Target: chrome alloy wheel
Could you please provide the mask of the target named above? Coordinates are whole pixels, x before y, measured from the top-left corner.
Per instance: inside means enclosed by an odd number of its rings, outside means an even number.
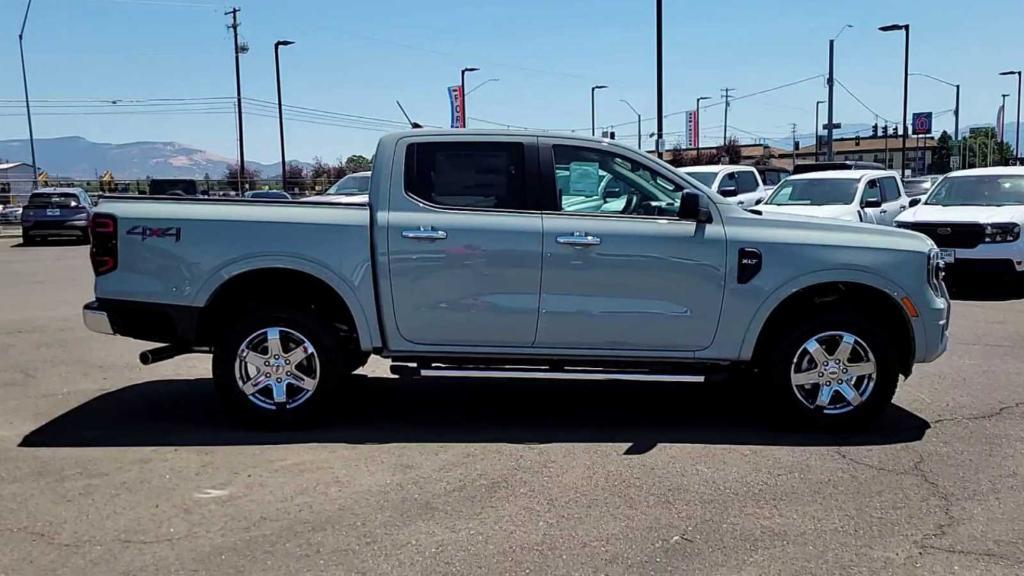
[[[235,382],[248,399],[260,407],[268,409],[294,408],[309,398],[316,388],[320,375],[320,367],[317,354],[311,343],[299,333],[286,328],[272,327],[258,331],[247,338],[239,348],[235,365]]]
[[[821,410],[827,414],[838,414],[850,411],[868,399],[874,387],[877,377],[877,367],[874,356],[865,342],[853,335],[845,332],[826,332],[810,339],[796,352],[791,371],[791,381],[795,394],[808,408]]]

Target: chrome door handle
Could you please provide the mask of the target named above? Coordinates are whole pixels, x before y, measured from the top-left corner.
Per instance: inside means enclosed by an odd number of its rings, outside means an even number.
[[[442,230],[435,230],[430,226],[422,226],[415,230],[406,230],[402,231],[402,237],[404,238],[418,240],[443,240],[447,238],[447,233]]]
[[[586,233],[586,232],[577,231],[570,235],[563,235],[555,237],[557,243],[578,246],[582,246],[601,245],[601,238]]]
[[[880,209],[880,214],[885,214],[889,211],[886,209]]]

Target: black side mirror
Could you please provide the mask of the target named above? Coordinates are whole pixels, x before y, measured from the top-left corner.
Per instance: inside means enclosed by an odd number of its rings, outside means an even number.
[[[916,198],[911,198],[909,201],[909,207],[915,207],[922,203],[922,198],[920,197],[914,197]]]
[[[763,198],[758,198],[757,200],[756,198],[754,205],[756,206],[761,204],[766,200]]]
[[[874,197],[872,198],[867,198],[862,201],[862,208],[881,208],[883,204],[882,203],[881,198]]]
[[[691,191],[684,191],[681,196],[677,215],[679,219],[693,221],[699,223],[706,223],[711,222],[711,212],[706,208],[701,207],[701,194]]]
[[[737,186],[721,186],[718,190],[719,195],[723,197],[728,198],[735,197],[737,194]]]

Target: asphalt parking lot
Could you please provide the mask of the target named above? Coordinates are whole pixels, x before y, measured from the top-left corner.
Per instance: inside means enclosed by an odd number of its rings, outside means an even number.
[[[223,420],[214,399],[207,356],[191,356],[144,368],[135,357],[147,344],[90,334],[80,323],[80,306],[92,296],[87,248],[79,246],[20,247],[14,239],[0,242],[0,574],[598,574],[1022,574],[1024,564],[1024,301],[955,303],[950,351],[935,364],[919,366],[882,421],[869,431],[845,437],[799,432],[758,411],[744,381],[712,386],[543,382],[437,381],[417,384],[398,381],[376,360],[353,382],[335,419],[315,428],[281,433],[246,431]]]

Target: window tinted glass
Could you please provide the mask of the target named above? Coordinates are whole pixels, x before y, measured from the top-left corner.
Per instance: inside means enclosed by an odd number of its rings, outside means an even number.
[[[75,193],[55,192],[46,192],[42,193],[31,193],[27,205],[33,207],[73,207],[82,204],[81,200]]]
[[[765,203],[773,205],[809,205],[813,206],[832,205],[846,205],[852,203],[855,197],[858,182],[854,179],[787,179],[778,185],[772,195]]]
[[[926,200],[926,204],[950,206],[965,205],[995,206],[1004,205],[1019,205],[1024,204],[1024,177],[1017,175],[981,175],[977,176],[958,176],[946,177],[940,181]]]
[[[705,186],[711,189],[718,174],[717,172],[694,172],[686,171],[684,173],[696,180]]]
[[[426,143],[409,145],[406,152],[405,175],[406,190],[411,196],[435,205],[464,208],[521,210],[527,207],[524,182],[524,145],[519,143],[472,142],[448,143]]]
[[[676,185],[653,173],[645,166],[613,153],[589,148],[557,145],[553,147],[557,190],[561,211],[569,212],[646,215],[659,215],[676,210],[681,191]]]
[[[879,185],[879,181],[877,179],[873,179],[866,182],[862,198],[862,202],[869,200],[881,199],[881,189]]]
[[[881,178],[881,186],[883,203],[893,202],[898,200],[900,196],[899,192],[898,183],[894,177]]]
[[[757,179],[752,171],[742,171],[737,173],[736,172],[737,189],[737,193],[747,193],[756,191],[758,187]]]

